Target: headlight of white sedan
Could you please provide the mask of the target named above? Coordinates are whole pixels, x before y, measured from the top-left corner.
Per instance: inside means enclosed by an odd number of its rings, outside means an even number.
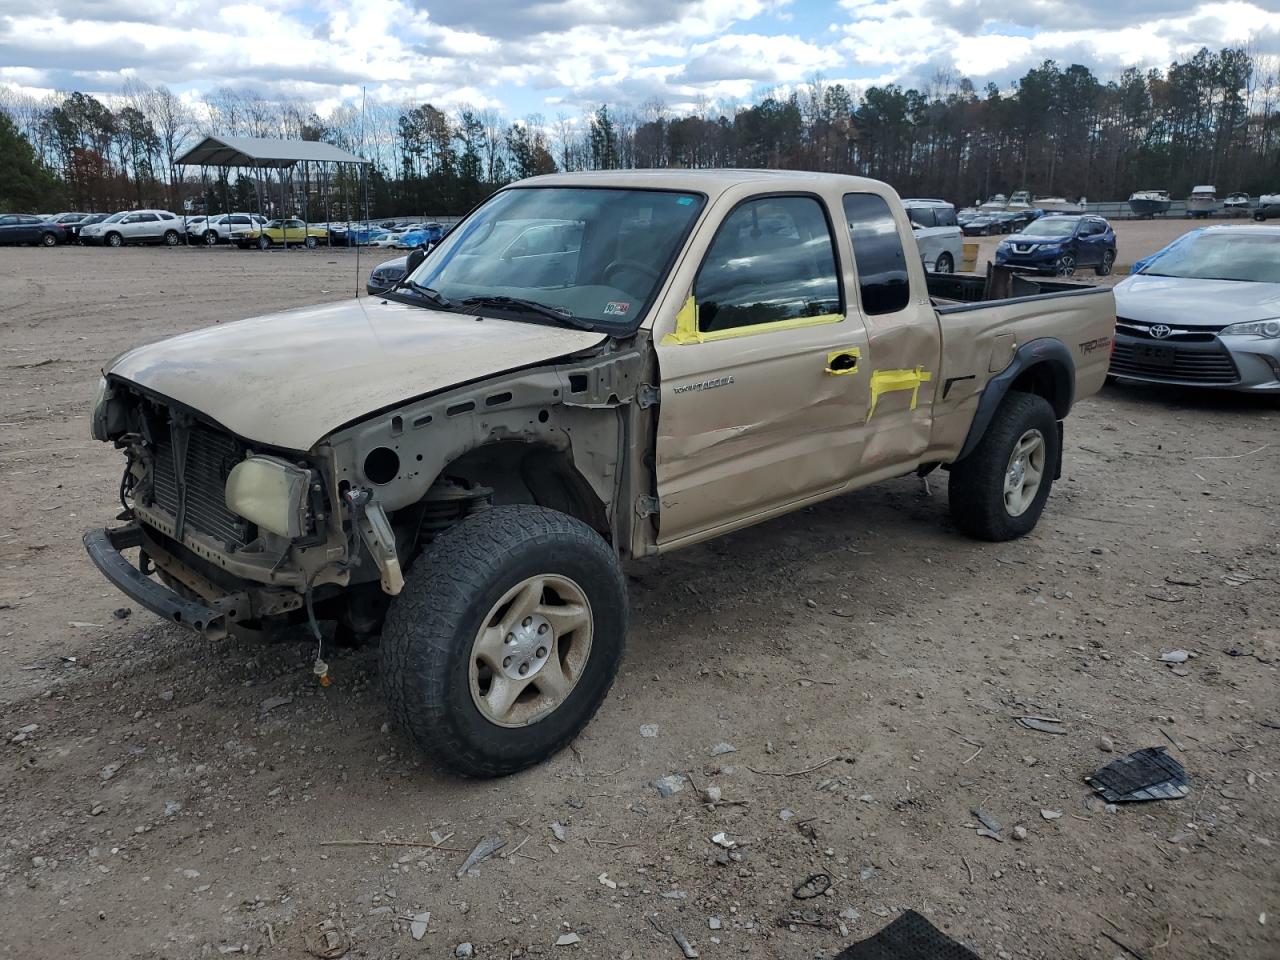
[[[311,474],[282,460],[261,456],[253,456],[241,461],[231,470],[225,485],[225,502],[229,510],[269,531],[291,540],[305,533],[305,511]]]
[[[1280,319],[1270,319],[1266,320],[1238,323],[1228,326],[1221,331],[1220,335],[1231,336],[1241,335],[1246,336],[1259,336],[1271,339],[1280,338]]]

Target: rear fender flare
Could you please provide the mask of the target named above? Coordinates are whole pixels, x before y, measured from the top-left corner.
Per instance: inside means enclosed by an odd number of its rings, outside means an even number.
[[[970,429],[957,460],[962,460],[970,454],[981,440],[1005,396],[1022,374],[1039,366],[1045,366],[1050,395],[1046,397],[1052,406],[1059,421],[1065,418],[1073,403],[1076,378],[1075,364],[1070,350],[1057,338],[1040,338],[1024,344],[1018,348],[1010,364],[1001,372],[989,380],[983,390]]]

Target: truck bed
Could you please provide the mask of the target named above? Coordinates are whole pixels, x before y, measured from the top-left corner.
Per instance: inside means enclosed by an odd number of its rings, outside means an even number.
[[[931,300],[940,314],[954,313],[999,301],[1003,302],[1058,296],[1079,295],[1106,291],[1109,287],[1053,277],[1033,277],[1002,267],[988,265],[986,275],[946,274],[927,273],[927,285]]]

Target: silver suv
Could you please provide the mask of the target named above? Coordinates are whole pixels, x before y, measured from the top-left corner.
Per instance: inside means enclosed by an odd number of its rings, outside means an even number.
[[[132,243],[162,243],[174,247],[183,241],[186,231],[184,221],[171,212],[162,210],[139,210],[121,212],[108,217],[100,223],[88,225],[80,231],[81,243],[119,247]]]

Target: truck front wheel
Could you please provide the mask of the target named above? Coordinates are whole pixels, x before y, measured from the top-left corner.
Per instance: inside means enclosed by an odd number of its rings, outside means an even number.
[[[614,552],[594,530],[568,515],[536,506],[499,506],[470,517],[441,534],[415,562],[400,594],[393,601],[384,626],[381,647],[381,683],[397,722],[421,749],[461,774],[478,777],[502,776],[540,762],[564,747],[591,719],[611,686],[622,656],[628,619],[625,580]]]
[[[975,450],[951,468],[949,502],[953,522],[964,533],[979,540],[1004,541],[1024,536],[1036,526],[1050,492],[1058,456],[1059,437],[1055,412],[1044,397],[1012,390],[1004,399]]]

